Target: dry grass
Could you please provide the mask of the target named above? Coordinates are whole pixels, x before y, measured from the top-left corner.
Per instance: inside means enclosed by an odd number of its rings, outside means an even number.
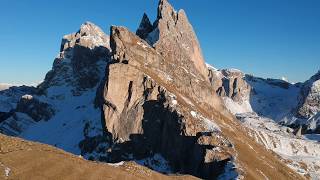
[[[153,179],[159,180],[166,179],[195,179],[194,177],[188,176],[167,176],[150,170],[132,162],[124,164],[123,166],[116,167],[103,163],[88,161],[50,146],[37,143],[30,142],[16,138],[8,137],[0,134],[0,165],[0,179],[43,180],[51,179],[54,180],[60,179],[73,180],[87,180],[92,179],[96,180],[103,179]],[[5,176],[5,169],[6,167],[10,168],[9,176]]]

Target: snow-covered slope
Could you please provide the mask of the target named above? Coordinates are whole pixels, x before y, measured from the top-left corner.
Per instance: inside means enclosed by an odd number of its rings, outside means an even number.
[[[246,82],[250,87],[251,91],[248,91],[246,86],[236,86],[232,89],[240,88],[239,92],[247,91],[247,95],[242,95],[239,100],[226,95],[222,95],[217,92],[222,98],[228,110],[240,120],[242,124],[250,129],[249,135],[251,136],[259,143],[278,154],[289,167],[295,170],[299,173],[310,177],[316,180],[320,175],[320,137],[315,134],[311,135],[307,134],[303,136],[295,135],[297,130],[283,125],[302,124],[307,124],[310,126],[316,126],[319,118],[319,113],[308,120],[296,118],[295,113],[298,105],[301,88],[301,83],[295,84],[291,84],[283,80],[267,79],[258,78],[251,75],[242,75],[240,72],[235,78],[223,72],[229,70],[220,70],[208,65],[208,68],[212,74],[213,86],[221,86],[225,88],[223,83],[218,84],[220,78],[222,82],[228,79],[235,79],[240,78]],[[226,86],[229,88],[235,84]]]
[[[291,116],[294,110],[298,104],[298,97],[300,88],[299,85],[293,85],[284,81],[280,80],[268,79],[257,78],[252,76],[246,76],[246,81],[252,88],[252,92],[250,96],[250,103],[252,110],[261,116],[270,118],[277,122],[284,121],[288,121],[288,116]]]
[[[280,155],[288,166],[294,169],[299,173],[309,176],[313,179],[317,179],[320,175],[320,148],[319,137],[313,137],[314,140],[311,140],[306,137],[298,137],[293,134],[293,130],[287,127],[279,125],[272,120],[267,118],[263,118],[253,113],[245,113],[243,114],[238,114],[237,117],[243,124],[251,130],[249,134],[258,142],[266,147],[266,148],[271,150]]]
[[[79,145],[80,142],[86,138],[86,136],[92,137],[102,134],[102,129],[100,116],[101,116],[99,109],[94,109],[94,102],[96,93],[96,89],[94,88],[85,92],[80,96],[73,96],[71,87],[58,86],[60,87],[52,87],[48,90],[47,95],[38,97],[43,101],[51,105],[55,111],[55,115],[47,121],[42,120],[41,122],[34,123],[21,133],[19,136],[28,140],[36,141],[48,144],[50,144],[65,150],[74,154],[80,154],[81,152]]]
[[[91,137],[102,136],[101,115],[100,109],[95,106],[95,101],[100,83],[104,77],[105,72],[105,68],[109,60],[109,37],[98,27],[88,22],[83,24],[78,32],[64,37],[60,54],[55,60],[52,70],[46,76],[45,80],[33,91],[29,91],[19,88],[11,88],[0,93],[0,106],[2,112],[8,112],[12,111],[9,118],[4,119],[0,124],[0,129],[3,133],[16,136],[30,140],[53,145],[69,152],[80,155],[82,151],[80,145],[81,141]],[[33,114],[32,112],[36,112],[42,106],[42,112]],[[47,113],[42,115],[41,113]]]
[[[301,83],[292,84],[286,81],[278,79],[266,79],[255,77],[252,75],[247,75],[236,69],[225,69],[219,70],[207,64],[209,71],[209,78],[213,87],[216,89],[218,95],[219,95],[223,98],[226,105],[233,114],[249,112],[254,112],[263,117],[266,117],[271,119],[278,123],[296,128],[303,127],[303,133],[316,133],[320,130],[319,111],[319,103],[320,91],[317,84],[319,84],[320,73],[318,73],[305,82]]]

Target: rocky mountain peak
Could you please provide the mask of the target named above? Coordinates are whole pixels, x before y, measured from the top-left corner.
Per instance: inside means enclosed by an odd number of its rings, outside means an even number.
[[[208,81],[207,78],[208,73],[198,40],[192,26],[183,10],[176,11],[167,0],[160,0],[158,7],[158,13],[156,21],[153,24],[153,29],[143,32],[149,32],[148,34],[142,36],[138,34],[141,38],[145,40],[152,46],[166,59],[171,62],[188,69],[194,74],[199,77]]]
[[[62,40],[60,52],[62,52],[68,50],[68,48],[71,48],[77,45],[83,46],[88,48],[93,49],[96,47],[102,47],[109,48],[109,38],[99,27],[94,24],[90,22],[84,22],[86,23],[82,24],[78,32],[67,35],[64,36]]]
[[[154,48],[145,41],[123,27],[117,27],[113,26],[111,30],[112,63],[108,64],[106,76],[106,80],[103,92],[104,103],[102,109],[104,113],[104,118],[106,129],[112,136],[114,147],[109,153],[117,155],[120,149],[125,152],[131,154],[135,158],[144,158],[153,156],[153,153],[159,153],[169,161],[174,171],[181,172],[207,178],[215,176],[210,170],[213,166],[223,167],[225,162],[231,159],[232,146],[228,143],[221,154],[213,151],[207,147],[217,146],[222,143],[228,141],[220,132],[208,115],[202,114],[200,109],[210,109],[212,113],[211,105],[215,105],[216,109],[221,108],[220,100],[213,93],[209,83],[201,79],[189,70],[188,66],[177,65],[172,61],[175,59],[166,59]],[[196,152],[204,152],[199,156],[193,154]],[[120,157],[118,154],[115,161],[121,161]],[[216,169],[221,172],[224,169]]]
[[[53,86],[59,86],[63,85],[75,87],[77,90],[91,88],[95,87],[98,83],[102,77],[105,69],[106,63],[108,62],[110,53],[110,40],[109,36],[104,33],[99,27],[94,24],[90,22],[86,22],[82,24],[78,32],[63,36],[59,55],[54,61],[52,70],[48,72],[43,83],[40,85],[40,89],[46,89]]]
[[[320,111],[320,71],[318,71],[318,72],[302,85],[299,98],[299,104],[297,110],[297,114],[299,117],[306,118],[310,118],[315,115]]]
[[[178,19],[177,18],[177,14],[176,12],[170,3],[166,0],[160,0],[158,6],[158,11],[157,18],[160,19],[172,18],[174,20]]]
[[[225,69],[219,70],[209,65],[208,64],[209,76],[209,80],[212,86],[216,91],[219,96],[224,97],[228,97],[237,102],[242,104],[243,101],[248,100],[251,92],[251,88],[249,84],[246,82],[244,73],[237,69]]]
[[[144,13],[138,29],[137,28],[136,35],[137,35],[141,38],[143,39],[147,38],[148,34],[153,31],[153,27],[146,13]]]

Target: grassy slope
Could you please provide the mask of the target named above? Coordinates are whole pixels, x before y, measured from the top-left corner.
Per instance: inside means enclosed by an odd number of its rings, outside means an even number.
[[[190,176],[166,176],[150,170],[134,163],[127,163],[121,166],[117,167],[102,163],[88,161],[50,146],[42,144],[31,142],[16,138],[8,137],[0,134],[0,179],[19,179],[26,180],[31,179],[35,180],[52,179],[71,179],[69,180],[78,179],[93,179],[97,180],[102,179],[167,179],[196,179]],[[5,167],[10,168],[9,176],[5,176]]]

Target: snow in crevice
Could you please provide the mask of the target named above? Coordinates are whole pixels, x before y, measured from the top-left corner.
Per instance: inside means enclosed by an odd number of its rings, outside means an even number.
[[[165,72],[162,71],[158,69],[157,71],[166,78],[166,80],[170,82],[174,80],[173,79],[170,75]]]
[[[206,131],[211,132],[221,132],[221,129],[220,128],[213,120],[206,118],[199,113],[194,111],[190,111],[191,116],[194,118],[198,119],[202,125],[206,130]]]
[[[146,45],[142,42],[138,41],[137,44],[143,47],[144,49],[148,47],[147,45]]]
[[[10,168],[6,166],[1,162],[0,163],[0,168],[1,166],[4,170],[4,175],[7,179],[9,177],[11,170]]]
[[[207,63],[206,64],[206,65],[210,70],[217,71],[218,69],[211,65]]]
[[[125,162],[123,161],[116,163],[106,163],[109,165],[115,167],[123,166]]]
[[[5,176],[8,177],[9,177],[9,176],[11,169],[7,167],[5,167]]]

